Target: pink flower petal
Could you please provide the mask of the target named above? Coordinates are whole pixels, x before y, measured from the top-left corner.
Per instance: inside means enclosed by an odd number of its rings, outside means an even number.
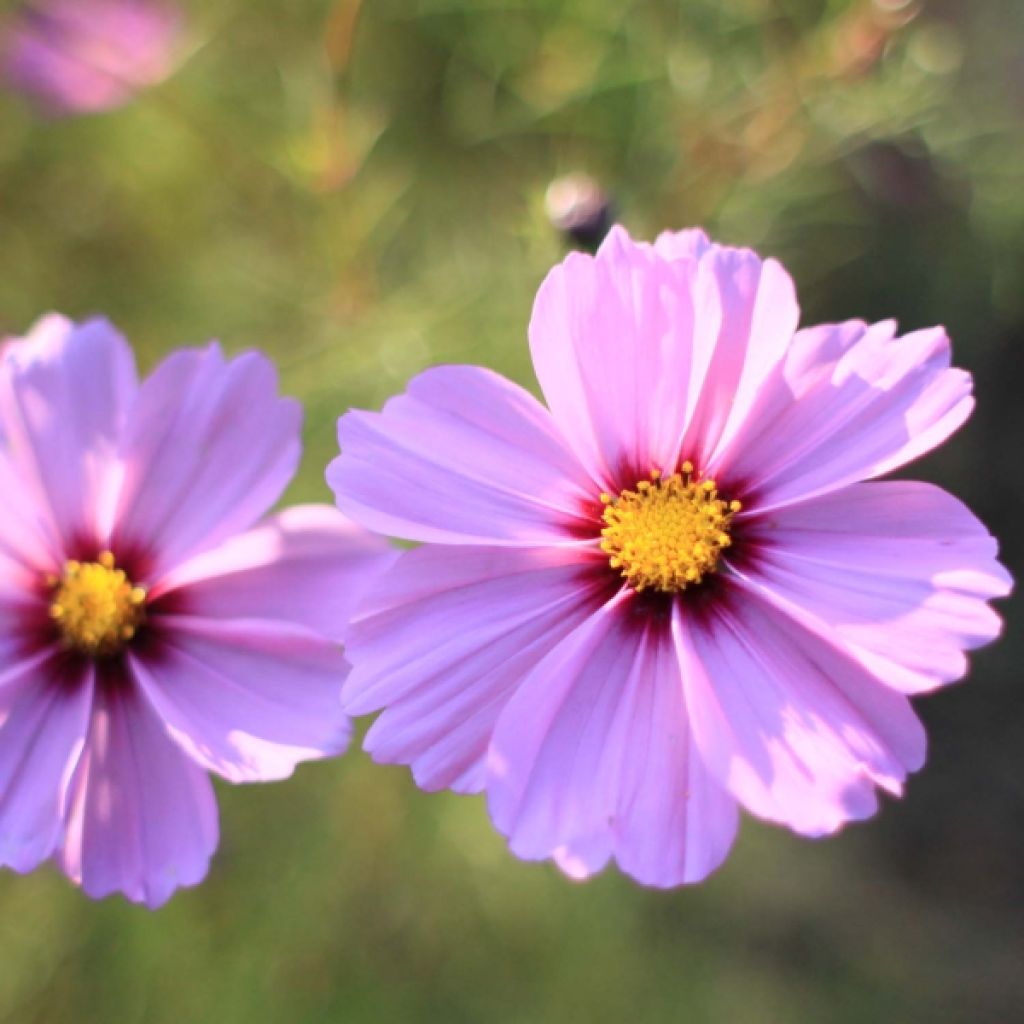
[[[23,586],[21,576],[24,570],[16,564],[8,564],[0,555],[0,679],[8,670],[16,670],[21,663],[31,660],[39,653],[39,624],[46,622],[49,614],[47,604],[38,592],[37,580],[31,578],[27,586]]]
[[[331,505],[294,506],[178,567],[150,593],[153,602],[172,592],[184,612],[195,617],[269,619],[298,624],[332,639],[341,640],[356,605],[368,585],[397,559],[399,552],[385,540],[358,527]]]
[[[473,793],[483,786],[484,757],[497,716],[529,668],[601,602],[591,575],[575,553],[565,550],[448,547],[411,550],[374,587],[355,619],[346,651],[357,666],[342,690],[347,711],[359,714],[388,705],[366,736],[366,748],[377,761],[411,764],[417,782],[426,789],[450,788]]]
[[[767,382],[744,424],[713,460],[731,478],[743,481],[748,498],[765,508],[817,495],[893,470],[938,445],[963,423],[973,407],[970,375],[950,366],[950,342],[941,328],[918,331],[900,338],[894,337],[895,325],[888,322],[869,327],[856,321],[799,332],[785,360]]]
[[[605,828],[597,834],[586,839],[579,839],[555,849],[551,855],[551,859],[564,874],[575,881],[584,881],[604,870],[613,856],[614,837],[609,829]]]
[[[350,727],[340,703],[340,690],[348,668],[339,648],[305,629],[264,620],[210,620],[177,615],[159,616],[159,650],[152,656],[131,655],[132,669],[145,696],[182,749],[204,767],[236,783],[287,778],[299,762],[341,752],[347,743]]]
[[[135,688],[126,682],[122,685],[98,685],[87,745],[74,779],[67,809],[67,834],[57,859],[63,871],[94,899],[118,892],[153,909],[162,905],[178,887],[195,885],[204,878],[218,839],[217,811],[210,779],[167,737],[164,727]]]
[[[40,498],[34,494],[8,453],[0,449],[0,492],[3,496],[3,514],[0,518],[0,574],[7,589],[24,593],[34,593],[40,579],[48,574],[59,573],[66,557],[65,542]]]
[[[62,834],[62,811],[67,787],[85,741],[93,689],[91,668],[78,679],[60,677],[53,661],[45,653],[8,666],[0,677],[0,864],[21,872],[30,871],[52,854]]]
[[[422,541],[526,545],[569,540],[571,528],[579,522],[581,504],[597,501],[600,489],[589,481],[560,439],[547,411],[524,390],[492,372],[472,367],[442,367],[422,373],[411,382],[406,394],[390,400],[381,413],[349,412],[338,422],[342,454],[332,462],[326,474],[342,512],[376,532]]]
[[[663,634],[641,653],[628,693],[623,694],[624,739],[620,751],[618,810],[615,818],[616,858],[623,871],[645,884],[665,887],[701,881],[724,861],[736,836],[739,815],[736,801],[709,772],[693,740],[682,685],[679,660],[671,640]]]
[[[1001,619],[985,602],[1010,593],[1011,578],[996,560],[997,542],[961,502],[930,484],[898,481],[859,484],[760,516],[748,526],[746,536],[759,550],[750,576],[822,622],[885,683],[907,693],[921,692],[958,679],[968,668],[963,652],[992,641],[1000,633]]]
[[[701,379],[699,397],[682,445],[682,454],[701,466],[707,466],[715,449],[741,427],[760,394],[761,388],[783,358],[797,328],[800,313],[793,282],[782,266],[772,259],[762,261],[753,251],[714,245],[700,257],[701,276],[712,275],[721,319],[710,317],[696,325],[695,346],[707,368]]]
[[[697,228],[693,228],[677,231],[665,231],[658,235],[654,243],[654,248],[659,254],[668,259],[673,260],[692,258],[699,259],[706,252],[716,247],[704,230]]]
[[[674,625],[687,704],[699,750],[709,767],[749,811],[813,837],[834,831],[847,821],[869,817],[877,808],[876,785],[899,795],[907,772],[920,768],[925,756],[925,734],[906,698],[887,688],[844,651],[749,591],[736,588],[708,606],[702,618],[676,613]]]
[[[674,469],[682,455],[704,464],[723,435],[733,432],[753,403],[765,378],[783,355],[800,316],[792,281],[776,261],[763,261],[751,251],[712,245],[701,231],[663,235],[653,247],[633,242],[622,228],[614,228],[594,259],[574,253],[548,275],[538,294],[530,327],[531,350],[539,381],[560,428],[592,475],[609,491],[653,468]]]
[[[537,295],[529,330],[534,365],[543,393],[562,434],[603,490],[613,491],[626,478],[646,474],[651,468],[668,469],[678,461],[680,442],[700,386],[707,353],[694,352],[694,335],[700,324],[718,323],[717,299],[698,278],[697,262],[690,260],[669,261],[650,246],[635,244],[621,227],[612,229],[595,258],[575,252],[548,274]]]
[[[211,547],[253,524],[276,501],[296,470],[300,453],[299,435],[301,410],[296,402],[278,397],[276,373],[268,358],[251,352],[226,362],[216,344],[203,351],[183,350],[168,357],[144,382],[125,428],[123,489],[119,499],[112,548],[142,553],[150,560],[149,575],[152,581],[196,552]]]
[[[93,320],[78,326],[62,317],[52,315],[42,319],[25,338],[8,343],[3,352],[3,371],[0,375],[0,430],[6,438],[22,488],[31,488],[46,522],[43,535],[56,539],[66,548],[80,541],[101,542],[109,532],[118,481],[118,444],[125,417],[138,388],[133,353],[121,335],[105,320]]]
[[[488,803],[497,828],[508,836],[512,851],[528,860],[552,856],[569,874],[579,878],[600,867],[611,852],[623,870],[646,885],[669,886],[700,881],[720,864],[731,846],[737,826],[736,803],[705,769],[691,737],[677,657],[665,624],[637,617],[628,596],[602,608],[540,662],[518,690],[499,719],[489,755]]]

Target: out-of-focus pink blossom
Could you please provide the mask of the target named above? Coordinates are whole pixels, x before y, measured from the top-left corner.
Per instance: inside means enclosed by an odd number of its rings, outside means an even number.
[[[11,85],[32,98],[44,112],[55,115],[97,113],[124,105],[140,90],[163,81],[174,69],[182,40],[182,15],[177,8],[160,0],[31,0],[14,13],[0,42],[6,76]]]

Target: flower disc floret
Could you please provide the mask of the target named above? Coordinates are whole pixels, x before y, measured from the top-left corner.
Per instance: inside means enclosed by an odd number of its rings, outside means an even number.
[[[650,589],[670,593],[701,583],[706,575],[715,571],[722,551],[731,544],[730,526],[733,515],[741,509],[740,502],[721,499],[713,479],[694,479],[694,464],[685,461],[678,472],[666,477],[656,470],[630,490],[624,490],[616,497],[606,493],[600,496],[604,506],[601,548],[609,557],[609,563],[638,593]]]
[[[49,611],[66,646],[92,657],[108,656],[118,653],[135,634],[144,617],[146,590],[131,581],[123,569],[117,567],[112,553],[104,550],[93,562],[66,561],[62,576],[53,582],[54,592]]]

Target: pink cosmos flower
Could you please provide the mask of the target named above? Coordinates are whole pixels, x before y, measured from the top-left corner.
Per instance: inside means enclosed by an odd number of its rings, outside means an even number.
[[[793,284],[781,266],[750,251],[713,245],[699,230],[661,236],[652,247],[615,228],[594,258],[574,253],[550,273],[539,291],[530,328],[532,356],[547,407],[508,380],[477,367],[443,367],[424,372],[380,413],[350,412],[338,424],[342,453],[327,470],[341,509],[370,529],[422,542],[374,584],[354,620],[347,650],[354,666],[342,693],[350,714],[384,710],[367,733],[366,747],[378,761],[409,764],[422,788],[487,793],[492,818],[519,857],[554,859],[570,876],[589,876],[612,858],[638,881],[659,887],[699,881],[723,862],[737,829],[737,806],[812,837],[875,812],[877,786],[895,795],[925,758],[925,734],[907,698],[951,682],[966,672],[964,651],[994,639],[1001,622],[985,602],[1011,588],[988,532],[957,499],[924,482],[861,482],[889,472],[943,441],[967,418],[972,406],[970,377],[950,366],[949,340],[939,327],[896,338],[894,323],[849,322],[800,330]]]
[[[270,361],[254,352],[227,361],[217,346],[172,354],[140,385],[129,346],[109,324],[98,319],[78,326],[52,315],[3,349],[0,381],[0,492],[0,864],[24,873],[50,857],[94,898],[117,892],[156,908],[177,888],[201,881],[219,837],[211,771],[233,782],[282,779],[301,761],[338,753],[350,731],[339,702],[348,666],[337,643],[365,578],[394,560],[385,543],[354,526],[332,506],[295,507],[254,525],[286,487],[300,458],[300,407],[278,395]]]
[[[162,82],[174,69],[180,48],[183,21],[177,8],[156,0],[35,0],[24,5],[15,16],[3,42],[4,62],[10,83],[34,99],[51,115],[104,112],[127,103],[139,90]]]

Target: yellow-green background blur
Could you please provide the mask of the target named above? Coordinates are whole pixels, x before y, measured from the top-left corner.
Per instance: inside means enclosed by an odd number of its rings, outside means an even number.
[[[619,217],[637,236],[702,222],[722,240],[780,257],[798,280],[805,321],[897,316],[906,330],[942,321],[951,329],[958,362],[976,373],[979,409],[967,429],[912,472],[959,493],[1001,537],[1007,564],[1020,568],[1024,522],[1024,7],[1019,0],[363,0],[192,0],[189,55],[174,78],[114,114],[41,121],[18,96],[0,95],[0,334],[23,332],[40,312],[107,313],[132,339],[146,368],[171,349],[219,336],[231,352],[257,346],[278,361],[284,388],[307,405],[305,465],[288,498],[329,501],[322,469],[335,450],[334,421],[350,405],[376,407],[418,370],[438,362],[482,362],[534,388],[524,337],[534,291],[566,244],[544,217],[544,188],[558,174],[585,169],[610,191]],[[646,891],[610,870],[584,886],[509,856],[480,799],[418,793],[404,768],[374,766],[358,749],[273,786],[219,787],[223,839],[207,881],[153,914],[115,899],[93,904],[53,871],[0,876],[0,1019],[7,1024],[82,1022],[504,1022],[1004,1024],[1024,1017],[1024,648],[1008,603],[1008,637],[976,657],[970,682],[919,702],[931,736],[930,764],[876,820],[817,843],[747,820],[729,862],[701,888]]]

